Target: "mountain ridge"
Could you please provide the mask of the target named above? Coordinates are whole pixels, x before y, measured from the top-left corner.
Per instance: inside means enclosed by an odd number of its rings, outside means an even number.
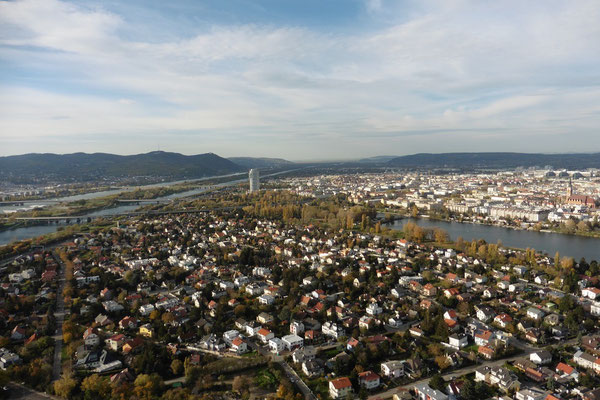
[[[197,178],[245,171],[245,168],[227,159],[212,153],[206,153],[188,156],[177,153],[158,151],[129,155],[119,155],[107,153],[85,153],[81,152],[66,154],[44,153],[31,153],[20,155],[0,157],[0,179],[15,181],[43,180],[76,181],[89,181],[107,178],[131,178],[145,176],[179,179]]]

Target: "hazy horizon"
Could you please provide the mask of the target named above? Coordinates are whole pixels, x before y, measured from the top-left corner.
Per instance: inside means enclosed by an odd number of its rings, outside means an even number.
[[[293,2],[236,0],[216,3],[182,2],[21,0],[0,2],[0,155],[50,152],[54,153],[93,152],[136,154],[159,150],[189,154],[212,152],[224,157],[269,157],[304,161],[349,160],[389,154],[502,151],[536,153],[578,153],[600,151],[600,24],[600,3],[593,1],[530,1],[482,2],[471,0],[431,1],[342,0]]]

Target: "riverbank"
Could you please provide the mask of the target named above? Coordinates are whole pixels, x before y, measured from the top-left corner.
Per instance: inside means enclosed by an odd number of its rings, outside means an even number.
[[[568,256],[578,260],[583,257],[588,261],[595,259],[600,261],[600,239],[590,237],[560,234],[552,232],[548,233],[529,230],[520,230],[497,226],[463,222],[438,220],[427,218],[420,218],[408,217],[384,225],[385,227],[401,231],[407,222],[412,222],[423,228],[430,229],[438,228],[447,232],[451,239],[455,241],[461,236],[465,242],[482,239],[491,244],[501,242],[503,247],[519,249],[527,248],[534,249],[540,253],[545,253],[553,257],[557,251],[563,256]]]
[[[425,214],[409,215],[408,212],[402,212],[399,210],[377,209],[377,212],[383,214],[391,214],[395,220],[414,217],[415,218],[425,218],[434,221],[452,222],[470,224],[474,224],[487,226],[491,226],[522,231],[526,231],[548,233],[554,233],[563,235],[587,237],[600,239],[600,231],[583,232],[579,231],[571,232],[566,232],[558,227],[554,227],[549,229],[543,227],[547,224],[542,223],[541,228],[535,228],[536,223],[526,227],[511,225],[510,224],[481,221],[476,219],[468,219],[458,218],[451,216],[447,218],[435,215]]]

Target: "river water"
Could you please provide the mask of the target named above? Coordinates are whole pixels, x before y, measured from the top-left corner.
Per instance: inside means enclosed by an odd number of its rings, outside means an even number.
[[[57,231],[60,226],[65,226],[65,223],[54,223],[47,225],[35,225],[0,231],[0,246],[10,243],[14,241],[23,240],[36,237]],[[138,188],[147,188],[167,186],[185,182],[196,182],[216,178],[218,177],[208,177],[199,179],[161,183],[132,188],[120,189],[85,194],[48,200],[57,202],[61,201],[75,201],[83,199],[91,199],[131,190]],[[248,181],[244,173],[244,178],[216,184],[209,187],[203,187],[172,194],[154,200],[173,200],[188,197],[192,197],[203,193],[216,187],[229,187]],[[122,214],[134,211],[141,206],[140,205],[122,205],[115,207],[100,210],[78,217],[84,220],[88,217],[110,216]],[[293,169],[265,175],[261,178],[276,176],[297,170]],[[242,174],[228,174],[219,177],[231,177]],[[73,219],[73,224],[77,221]],[[0,207],[2,210],[6,207]]]
[[[53,223],[46,225],[36,225],[26,226],[8,230],[0,231],[0,246],[14,241],[27,239],[36,237],[57,231],[60,226],[66,226],[67,224],[63,222],[61,223]],[[101,216],[105,217],[132,212],[141,207],[141,205],[135,204],[128,204],[115,207],[103,209],[89,213],[84,216],[74,217],[73,223],[75,223],[77,218],[84,220],[88,217],[92,218]],[[198,188],[192,190],[176,193],[155,199],[156,200],[172,200],[180,198],[189,197],[204,193],[211,188]],[[245,180],[236,181],[213,185],[216,186],[226,186],[240,183]]]
[[[588,262],[594,259],[600,261],[600,239],[587,237],[545,232],[540,232],[512,229],[504,227],[476,224],[423,219],[408,218],[395,221],[385,226],[399,230],[409,221],[425,228],[440,228],[446,231],[454,241],[461,236],[466,242],[475,239],[482,239],[489,243],[496,243],[500,240],[504,246],[519,248],[533,248],[540,252],[547,252],[552,258],[557,250],[563,256],[573,257],[577,262],[583,256]]]

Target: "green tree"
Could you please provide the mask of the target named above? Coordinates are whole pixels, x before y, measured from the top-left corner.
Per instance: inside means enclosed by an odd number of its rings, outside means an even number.
[[[445,391],[445,381],[443,377],[439,374],[434,374],[436,375],[433,375],[429,382],[429,386],[434,389],[441,391]]]

